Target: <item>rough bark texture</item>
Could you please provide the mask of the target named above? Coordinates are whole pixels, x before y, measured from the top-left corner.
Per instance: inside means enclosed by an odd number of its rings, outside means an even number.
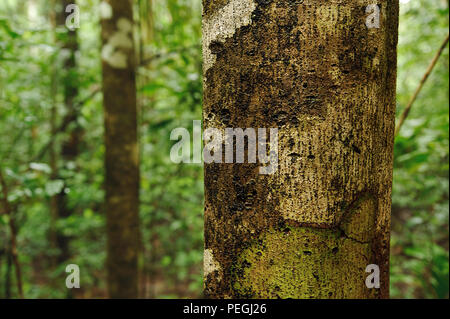
[[[137,135],[137,118],[135,72],[135,61],[132,31],[133,26],[132,9],[132,0],[110,0],[103,1],[101,6],[103,47],[102,52],[104,106],[105,114],[105,158],[106,176],[105,183],[106,191],[105,206],[107,217],[107,234],[108,240],[107,255],[107,262],[109,293],[111,298],[137,298],[138,291],[137,287],[139,238],[138,207],[139,201],[139,167]]]
[[[279,168],[274,175],[258,175],[259,164],[205,164],[205,256],[204,260],[205,296],[215,298],[387,298],[389,294],[389,241],[395,104],[396,52],[398,21],[398,0],[380,0],[380,28],[367,29],[365,8],[373,1],[363,0],[203,0],[204,114],[205,127],[279,128]],[[370,264],[378,264],[381,274],[380,289],[367,289],[365,267]]]

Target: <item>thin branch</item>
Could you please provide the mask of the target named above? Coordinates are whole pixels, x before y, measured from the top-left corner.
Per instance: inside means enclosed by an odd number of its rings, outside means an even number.
[[[194,45],[183,47],[167,52],[162,52],[156,53],[153,55],[147,58],[142,60],[139,65],[140,67],[145,66],[153,61],[153,60],[161,58],[165,56],[172,55],[170,54],[180,53],[193,49],[199,49],[201,45],[195,44]]]
[[[16,145],[20,140],[25,132],[25,129],[23,129],[19,131],[19,132],[14,138],[10,146],[1,159],[1,162],[5,161],[12,153]]]
[[[11,234],[11,244],[10,251],[12,258],[15,270],[16,276],[17,287],[20,298],[22,299],[24,298],[22,286],[21,267],[18,259],[17,246],[17,230],[12,212],[12,210],[8,200],[8,190],[1,168],[0,171],[0,184],[2,188],[2,201],[5,213],[8,215],[10,232]]]
[[[402,126],[410,111],[412,106],[421,90],[424,84],[428,78],[443,51],[447,44],[449,40],[449,35],[448,33],[445,39],[440,47],[438,51],[430,63],[417,88],[407,105],[400,117],[397,126],[395,130],[395,136],[397,136]]]

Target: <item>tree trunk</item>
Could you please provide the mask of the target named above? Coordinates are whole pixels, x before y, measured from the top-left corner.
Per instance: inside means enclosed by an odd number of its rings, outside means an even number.
[[[11,299],[11,279],[12,259],[12,255],[10,251],[9,252],[10,248],[7,248],[6,254],[7,261],[5,273],[5,287],[4,285],[5,291],[5,299]]]
[[[111,298],[136,298],[138,293],[137,277],[138,273],[139,231],[138,217],[139,197],[139,157],[138,152],[137,129],[136,87],[135,78],[135,54],[133,40],[133,27],[132,0],[110,0],[102,2],[100,10],[102,21],[102,39],[103,45],[102,54],[104,107],[105,133],[105,164],[106,170],[105,185],[106,191],[105,204],[107,223],[107,263],[109,294]]]
[[[396,55],[398,20],[398,1],[379,0],[380,14],[379,29],[366,26],[368,0],[283,0],[203,0],[204,114],[205,128],[278,128],[278,169],[272,175],[261,175],[258,170],[259,164],[205,164],[205,255],[204,262],[205,296],[216,298],[389,298],[389,244],[395,103]],[[369,289],[366,284],[368,264],[376,264],[380,270],[380,288]]]
[[[62,63],[63,68],[60,73],[63,91],[65,117],[62,122],[67,123],[67,131],[63,139],[60,156],[61,163],[65,166],[70,162],[75,161],[79,153],[79,148],[82,132],[77,120],[78,116],[78,111],[75,107],[75,100],[78,95],[78,76],[76,66],[76,53],[78,49],[77,33],[76,29],[70,31],[66,26],[66,18],[70,13],[66,12],[66,7],[73,3],[73,0],[57,0],[59,5],[56,14],[56,25],[60,28],[66,30],[66,32],[56,33],[56,40],[61,46],[61,48],[67,55]],[[64,186],[59,193],[52,198],[52,215],[55,220],[60,219],[65,219],[73,214],[74,209],[68,205],[68,199],[65,190],[68,185],[64,182]],[[60,231],[56,231],[56,242],[59,252],[56,262],[59,264],[66,262],[71,256],[69,247],[70,237],[64,234]],[[56,154],[54,153],[51,157],[52,174],[54,179],[61,179],[58,167]],[[53,122],[53,131],[55,130]]]
[[[19,260],[17,244],[18,230],[16,223],[14,214],[15,210],[11,206],[8,198],[9,194],[6,182],[3,175],[2,168],[0,168],[0,178],[1,196],[2,194],[1,202],[4,212],[8,218],[8,222],[10,234],[10,240],[9,253],[11,256],[11,260],[13,264],[15,269],[16,279],[17,291],[19,298],[24,299],[22,280],[22,276],[21,265]],[[7,285],[10,286],[10,273],[9,275],[10,268],[10,264],[8,264],[7,276],[8,280]],[[7,291],[7,297],[10,293],[10,287]]]

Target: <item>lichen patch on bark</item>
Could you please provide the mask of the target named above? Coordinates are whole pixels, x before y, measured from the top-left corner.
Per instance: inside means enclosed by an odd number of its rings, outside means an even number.
[[[111,19],[113,15],[113,10],[111,6],[108,2],[104,1],[103,1],[99,4],[99,8],[100,18],[103,19]]]
[[[205,73],[215,62],[215,55],[211,50],[210,46],[217,42],[222,42],[233,35],[237,29],[243,26],[251,24],[251,15],[256,6],[254,0],[230,0],[226,5],[210,15],[205,17],[203,21],[203,68]]]
[[[106,62],[112,67],[119,69],[123,69],[127,68],[128,62],[127,62],[130,50],[134,49],[133,48],[132,29],[132,23],[128,20],[124,18],[119,18],[117,22],[117,30],[113,34],[108,37],[107,43],[103,46],[101,54],[102,55],[102,59]]]
[[[237,297],[246,298],[285,298],[308,299],[331,298],[367,298],[375,296],[380,292],[374,289],[368,289],[365,284],[366,273],[365,269],[372,259],[372,253],[369,244],[359,243],[347,238],[332,230],[301,227],[288,227],[281,229],[271,229],[266,232],[241,253],[233,269],[232,285]]]
[[[220,265],[215,259],[213,253],[211,249],[205,249],[204,252],[204,275],[205,279],[210,273],[217,271],[221,271],[221,269]]]

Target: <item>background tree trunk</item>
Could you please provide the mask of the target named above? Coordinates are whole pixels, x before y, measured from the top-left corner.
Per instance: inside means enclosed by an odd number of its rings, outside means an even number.
[[[56,10],[55,19],[56,26],[66,32],[55,32],[57,44],[61,46],[61,55],[65,58],[62,62],[62,71],[58,75],[55,70],[53,81],[61,80],[63,90],[64,108],[64,114],[63,123],[67,123],[67,127],[62,144],[59,158],[63,166],[67,166],[68,163],[73,162],[77,159],[79,152],[79,146],[82,135],[82,131],[77,121],[78,115],[78,111],[75,106],[75,100],[78,95],[78,75],[76,67],[76,54],[78,47],[77,33],[76,29],[70,31],[66,26],[66,18],[70,13],[66,12],[66,7],[74,2],[71,0],[58,0],[54,2]],[[74,211],[73,207],[69,206],[66,192],[67,182],[65,180],[64,185],[59,193],[53,196],[51,205],[52,213],[52,224],[59,219],[65,219],[72,215]],[[59,253],[56,259],[56,263],[59,264],[66,262],[71,256],[69,247],[70,237],[63,234],[60,230],[50,236],[54,238],[57,248],[59,249]],[[63,179],[59,173],[58,157],[56,154],[55,144],[52,139],[50,160],[52,169],[52,179]],[[56,133],[55,121],[57,112],[56,101],[52,113],[52,133],[54,137]],[[57,94],[56,82],[51,84],[55,86],[52,90],[52,95]]]
[[[8,218],[8,223],[10,235],[9,252],[12,264],[14,265],[16,278],[17,291],[19,298],[24,298],[23,288],[22,281],[22,271],[21,265],[19,260],[17,242],[18,232],[18,228],[16,224],[15,215],[16,208],[13,208],[9,202],[9,193],[6,182],[3,175],[2,169],[0,169],[0,175],[1,199],[2,209]],[[11,265],[8,259],[7,270],[6,296],[9,300],[11,291],[10,286],[10,273]]]
[[[105,207],[107,219],[107,236],[108,240],[107,255],[108,285],[110,298],[137,298],[138,294],[137,279],[138,275],[139,227],[138,218],[139,196],[139,157],[138,152],[137,129],[136,89],[135,76],[135,54],[133,40],[133,23],[132,0],[110,0],[102,3],[101,11],[102,21],[102,54],[105,133],[105,161],[106,173],[105,184],[106,190]]]
[[[398,21],[398,1],[378,1],[380,12],[380,27],[369,29],[366,25],[366,7],[373,2],[362,0],[290,0],[283,1],[261,0],[203,0],[204,108],[204,127],[279,128],[278,158],[280,167],[274,175],[259,175],[258,168],[261,164],[205,164],[205,295],[214,298],[389,298],[389,243],[395,104],[396,52]],[[378,264],[381,274],[379,289],[367,289],[365,282],[368,275],[365,270],[369,264]]]

